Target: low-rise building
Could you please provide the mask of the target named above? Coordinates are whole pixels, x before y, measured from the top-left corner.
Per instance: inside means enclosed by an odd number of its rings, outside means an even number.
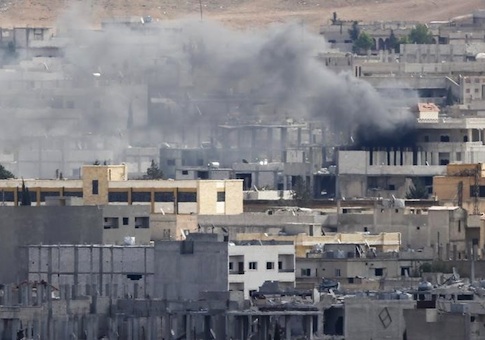
[[[5,205],[20,205],[22,195],[21,188],[24,183],[28,189],[32,205],[44,205],[47,196],[56,196],[79,197],[83,199],[85,205],[144,205],[149,206],[151,212],[166,214],[225,214],[229,215],[243,213],[243,203],[242,180],[183,180],[179,181],[167,180],[128,180],[127,165],[85,165],[82,169],[82,176],[80,180],[42,180],[18,179],[0,180],[0,198]]]
[[[229,243],[229,290],[234,291],[243,291],[245,299],[249,299],[252,293],[256,291],[266,281],[278,281],[281,288],[292,289],[295,287],[295,248],[293,242],[289,241],[237,241],[233,243]]]

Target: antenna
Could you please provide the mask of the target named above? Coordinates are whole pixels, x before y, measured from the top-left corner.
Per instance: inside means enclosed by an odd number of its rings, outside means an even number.
[[[200,20],[203,21],[203,13],[202,0],[199,0],[200,10]]]

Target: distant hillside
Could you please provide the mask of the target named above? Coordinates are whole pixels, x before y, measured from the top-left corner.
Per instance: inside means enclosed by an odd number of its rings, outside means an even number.
[[[320,24],[327,22],[335,10],[340,18],[351,20],[376,21],[389,20],[416,20],[420,21],[443,20],[453,17],[470,13],[474,10],[485,6],[482,0],[371,0],[211,0],[201,0],[203,16],[224,22],[235,27],[251,27],[263,25],[274,22],[281,22],[290,20],[301,21],[310,28],[316,30]],[[4,27],[16,25],[54,25],[57,17],[63,10],[71,4],[83,4],[93,23],[99,22],[103,18],[116,16],[151,15],[155,20],[172,19],[188,15],[200,16],[199,0],[42,0],[0,0],[0,26]]]

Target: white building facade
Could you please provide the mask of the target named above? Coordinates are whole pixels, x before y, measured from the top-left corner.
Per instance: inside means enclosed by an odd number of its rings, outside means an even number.
[[[295,248],[293,242],[259,241],[242,241],[235,243],[229,243],[229,290],[234,291],[244,291],[244,299],[249,299],[252,292],[258,291],[259,287],[266,281],[278,281],[281,288],[288,289],[293,289],[295,286]]]

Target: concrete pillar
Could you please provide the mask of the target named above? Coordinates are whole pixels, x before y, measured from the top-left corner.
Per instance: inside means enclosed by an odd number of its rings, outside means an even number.
[[[267,143],[266,147],[268,151],[267,155],[268,161],[268,162],[272,162],[273,158],[273,130],[270,126],[268,129],[267,127]]]
[[[280,129],[280,146],[281,150],[285,150],[287,145],[287,141],[288,129],[285,127],[284,127]]]
[[[312,340],[314,339],[313,328],[313,317],[312,315],[308,315],[304,317],[306,319],[305,326],[307,335],[307,339]]]
[[[322,310],[318,315],[317,320],[318,324],[317,325],[317,336],[319,337],[323,337],[324,331],[324,314]]]
[[[285,320],[285,330],[286,340],[291,340],[291,333],[290,322],[291,316],[287,315],[284,316]]]
[[[17,332],[19,332],[20,328],[20,320],[18,319],[11,319],[11,335],[10,339],[17,339]]]
[[[468,137],[468,142],[473,142],[473,131],[472,129],[468,129],[467,131]]]
[[[300,127],[298,128],[297,129],[297,147],[300,147],[302,142],[302,128]]]
[[[185,316],[185,332],[186,334],[185,339],[188,340],[193,340],[192,334],[193,336],[192,327],[192,323],[191,321],[192,317],[188,312]]]
[[[418,150],[417,153],[417,165],[421,165],[423,164],[422,161],[422,152]]]
[[[394,149],[391,149],[389,152],[390,157],[388,158],[389,160],[389,164],[387,165],[394,166],[395,162],[395,153]]]

